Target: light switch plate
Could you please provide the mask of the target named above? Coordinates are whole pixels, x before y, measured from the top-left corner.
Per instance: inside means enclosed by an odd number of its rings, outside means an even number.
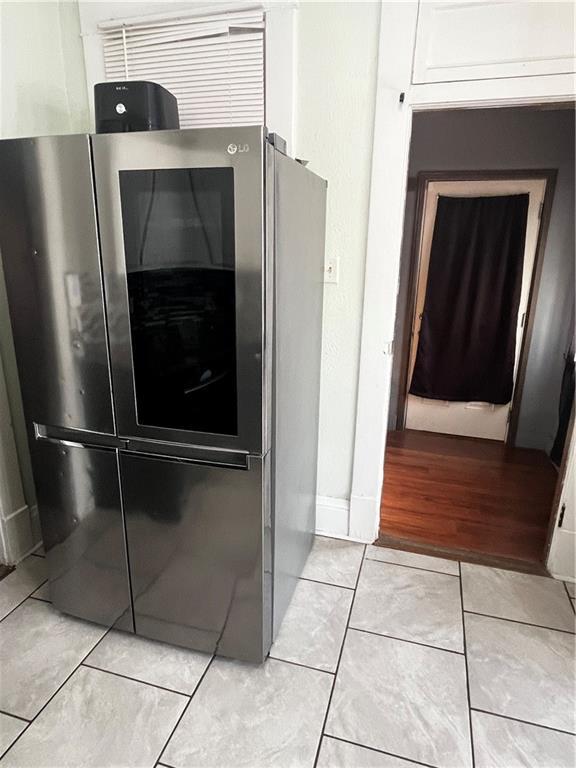
[[[339,277],[339,258],[333,257],[325,260],[324,278],[324,282],[327,283],[337,284]]]

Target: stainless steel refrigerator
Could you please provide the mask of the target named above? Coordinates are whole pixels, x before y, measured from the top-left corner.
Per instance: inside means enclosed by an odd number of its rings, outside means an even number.
[[[34,138],[0,141],[0,242],[53,604],[63,612],[150,638],[245,660],[261,661],[269,650],[311,546],[315,513],[326,182],[274,147],[263,127],[228,128]]]

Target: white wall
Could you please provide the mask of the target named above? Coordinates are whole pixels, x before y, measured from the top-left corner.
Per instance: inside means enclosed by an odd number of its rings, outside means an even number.
[[[0,58],[1,87],[0,110],[0,134],[2,138],[67,133],[88,130],[88,109],[77,2],[35,2],[27,0],[25,2],[1,2],[0,7],[0,31],[1,35]]]
[[[297,14],[297,51],[295,135],[295,156],[311,161],[308,167],[328,180],[326,256],[340,258],[339,283],[325,285],[319,460],[319,495],[346,500],[350,499],[356,406],[371,161],[380,9],[378,3],[327,3],[301,2]]]
[[[77,2],[0,2],[0,138],[81,132],[88,129],[88,108]],[[3,540],[0,555],[6,562],[15,562],[39,541],[39,532],[35,510],[35,497],[5,290],[3,272],[0,276],[0,367],[6,386],[0,381],[0,410],[3,426],[0,442],[0,469],[11,490],[0,511]]]
[[[539,290],[520,412],[516,444],[522,447],[537,448],[548,452],[552,447],[557,426],[559,394],[564,365],[563,355],[574,336],[574,165],[575,123],[573,110],[490,109],[422,113],[414,115],[409,171],[413,183],[407,196],[403,246],[403,260],[395,338],[398,349],[408,330],[404,322],[409,254],[412,242],[415,207],[415,181],[419,171],[534,169],[558,169],[558,174]],[[394,365],[389,428],[394,428],[400,371],[398,357]]]

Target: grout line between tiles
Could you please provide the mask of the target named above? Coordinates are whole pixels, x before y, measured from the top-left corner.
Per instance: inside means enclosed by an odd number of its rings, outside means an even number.
[[[318,761],[322,742],[324,735],[333,695],[335,688],[338,672],[347,636],[358,585],[360,577],[365,560],[367,545],[364,545],[364,547],[355,583],[353,597],[350,604],[345,629],[342,640],[330,692],[327,703],[324,719],[322,725],[313,765],[316,768]]]
[[[25,718],[2,709],[0,709],[0,714],[6,715],[19,720],[28,724],[32,721]]]
[[[300,576],[298,580],[302,580],[325,585],[342,589],[346,589],[350,591],[354,591],[354,587],[344,586],[344,585],[327,582]]]
[[[46,603],[51,604],[51,600],[47,598],[43,598],[32,594],[28,598],[31,599]]]
[[[417,566],[408,565],[403,563],[394,562],[385,560],[368,557],[364,559],[374,562],[406,568],[438,574],[438,575],[449,576],[456,578],[460,578],[460,574],[448,573],[443,571],[439,571],[428,568],[424,568]]]
[[[330,734],[325,734],[325,738],[331,739],[355,746],[379,754],[391,756],[397,759],[414,764],[423,766],[426,768],[438,768],[430,764],[426,763],[389,752],[384,751],[379,749],[346,739],[334,736]]]
[[[316,672],[320,672],[331,675],[335,675],[335,671],[333,672],[329,670],[322,669],[290,660],[277,657],[273,656],[269,654],[267,658],[276,661],[289,664],[311,670]]]
[[[188,700],[181,714],[177,720],[173,728],[163,746],[157,759],[154,764],[155,768],[161,764],[161,761],[165,751],[171,739],[183,718],[193,699],[216,657],[213,655],[200,678],[194,688],[193,692],[189,695]]]
[[[471,762],[473,768],[475,767],[475,760],[474,739],[472,721],[472,717],[471,698],[467,652],[466,637],[466,631],[464,615],[464,607],[463,588],[461,574],[461,564],[459,561],[458,564],[460,575],[460,581],[459,583],[460,589],[461,614],[463,643],[464,653],[465,671],[468,708],[468,714],[470,738]]]
[[[464,609],[464,613],[504,621],[537,628],[563,633],[563,634],[574,635],[576,631],[565,630],[524,621],[492,615]]]
[[[472,711],[493,716],[502,719],[525,724],[536,728],[540,728],[563,734],[576,736],[576,732],[568,731],[534,722],[521,719],[491,711],[472,707]]]
[[[372,635],[401,642],[408,643],[435,650],[452,653],[458,655],[463,656],[465,652],[427,644],[417,641],[381,633],[352,626],[348,626],[350,630]]]
[[[576,613],[576,609],[574,599],[570,594],[568,590],[568,587],[566,582],[562,582],[564,583],[564,587],[569,600],[570,605],[571,605],[574,612]]]
[[[145,685],[149,687],[160,689],[171,693],[187,697],[190,697],[191,694],[165,687],[165,686],[154,684],[147,681],[110,670],[82,661],[81,666],[108,674],[127,680]]]
[[[8,617],[27,600],[32,597],[33,592],[37,591],[41,587],[49,580],[45,579],[41,584],[36,587],[24,598],[6,614],[0,618],[0,622],[4,621]]]
[[[28,724],[4,752],[0,753],[0,763],[4,757],[14,746],[51,702],[58,694],[80,667],[84,661],[100,643],[104,638],[110,632],[111,628],[109,627],[92,647],[88,651],[56,690],[49,698],[32,719],[28,723]]]

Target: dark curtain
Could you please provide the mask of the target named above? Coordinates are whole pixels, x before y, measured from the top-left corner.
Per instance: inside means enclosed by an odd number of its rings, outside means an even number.
[[[512,397],[517,318],[520,298],[529,195],[520,195],[470,198],[439,197],[431,250],[426,294],[414,370],[409,393],[422,397],[452,401],[482,401],[497,404],[507,404]]]

